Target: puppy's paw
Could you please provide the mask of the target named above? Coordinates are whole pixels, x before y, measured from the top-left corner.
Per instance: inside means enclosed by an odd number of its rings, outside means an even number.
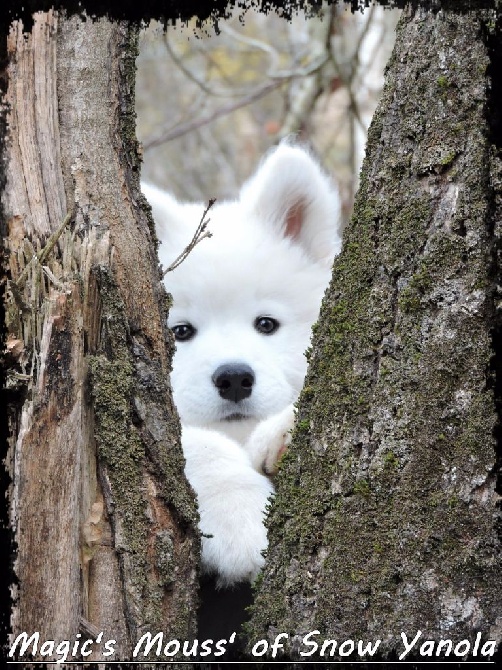
[[[290,405],[281,412],[259,423],[246,442],[245,448],[250,456],[253,467],[260,472],[272,475],[277,472],[280,460],[287,449],[291,441],[291,431],[293,427],[295,418],[294,405]]]
[[[202,540],[202,564],[205,571],[217,574],[217,587],[228,587],[241,582],[253,582],[264,565],[264,558],[263,553],[267,547],[267,536],[263,521],[263,511],[250,506],[241,506],[241,510],[234,510],[225,520],[220,517],[218,526],[214,528],[210,536],[205,536],[209,526],[201,518],[201,527],[204,533]]]
[[[264,520],[268,500],[273,493],[273,486],[269,479],[253,468],[248,455],[239,444],[214,431],[183,427],[182,440],[186,461],[185,472],[197,495],[200,515],[200,528],[202,535],[202,567],[206,573],[216,573],[218,586],[223,587],[246,581],[253,581],[263,566],[264,560],[262,553],[267,548],[267,537]]]
[[[273,492],[273,488],[268,478],[258,473],[248,464],[247,470],[241,470],[240,477],[236,477],[231,481],[227,478],[220,479],[219,485],[213,488],[212,495],[199,497],[200,527],[202,534],[202,564],[205,571],[217,573],[217,586],[226,587],[245,581],[253,582],[264,563],[263,551],[267,548],[267,534],[264,524],[264,519],[268,501]]]

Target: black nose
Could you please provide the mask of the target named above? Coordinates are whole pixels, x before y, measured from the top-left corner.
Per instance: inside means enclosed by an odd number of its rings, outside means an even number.
[[[227,364],[218,367],[212,376],[212,380],[222,398],[236,403],[250,396],[254,382],[254,375],[252,370],[248,365],[242,364]]]

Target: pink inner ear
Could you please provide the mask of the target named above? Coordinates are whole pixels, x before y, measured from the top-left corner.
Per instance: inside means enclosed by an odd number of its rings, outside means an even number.
[[[302,227],[305,207],[301,201],[293,205],[289,210],[286,217],[286,223],[284,232],[286,236],[293,238],[293,239],[299,236]]]

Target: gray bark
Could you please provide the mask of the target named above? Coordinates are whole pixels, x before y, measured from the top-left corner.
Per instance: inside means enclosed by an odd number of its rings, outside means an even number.
[[[130,659],[132,647],[144,631],[163,631],[168,639],[194,637],[198,549],[197,517],[193,495],[184,477],[178,423],[167,382],[172,348],[165,324],[167,302],[159,279],[152,219],[139,190],[139,162],[135,137],[134,94],[136,32],[125,24],[60,17],[50,12],[37,14],[32,32],[24,35],[21,23],[13,22],[9,36],[7,184],[3,206],[7,216],[11,282],[7,307],[10,360],[8,385],[22,399],[12,411],[11,446],[8,465],[13,482],[10,493],[11,517],[18,548],[15,567],[18,583],[12,621],[13,634],[39,632],[41,640],[73,640],[80,631],[84,639],[103,630],[103,640],[116,639],[115,653],[106,660]],[[84,660],[102,660],[103,645],[95,644],[95,652]],[[68,211],[72,215],[65,225],[61,225]]]
[[[500,27],[493,12],[435,13],[408,9],[401,21],[383,97],[372,124],[355,210],[316,328],[292,446],[278,477],[276,498],[269,520],[270,545],[266,568],[256,595],[249,635],[251,641],[287,633],[286,652],[292,659],[311,649],[302,643],[304,634],[318,629],[318,639],[381,641],[379,658],[392,658],[403,651],[401,632],[413,637],[420,629],[423,640],[474,640],[479,631],[483,641],[502,639],[500,538],[498,532],[500,497],[496,491],[500,396],[500,318],[496,311],[496,285],[500,278],[500,135],[494,124],[500,90]],[[406,659],[421,658],[417,647]]]

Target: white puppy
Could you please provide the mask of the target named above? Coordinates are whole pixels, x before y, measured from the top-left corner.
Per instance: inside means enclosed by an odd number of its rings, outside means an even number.
[[[266,506],[274,488],[266,473],[273,472],[294,419],[293,407],[303,383],[307,365],[304,355],[330,274],[331,262],[340,249],[340,205],[336,190],[308,152],[298,146],[283,143],[267,155],[255,175],[243,186],[237,200],[214,205],[209,212],[211,238],[203,239],[177,268],[165,276],[165,286],[174,298],[168,321],[177,341],[172,376],[173,395],[182,423],[182,441],[186,462],[186,474],[197,495],[200,512],[200,528],[203,535],[203,568],[216,574],[221,587],[255,578],[263,563],[267,540],[263,522]],[[182,204],[161,190],[144,184],[142,188],[151,206],[161,242],[159,257],[165,269],[190,242],[205,209],[204,204]]]

